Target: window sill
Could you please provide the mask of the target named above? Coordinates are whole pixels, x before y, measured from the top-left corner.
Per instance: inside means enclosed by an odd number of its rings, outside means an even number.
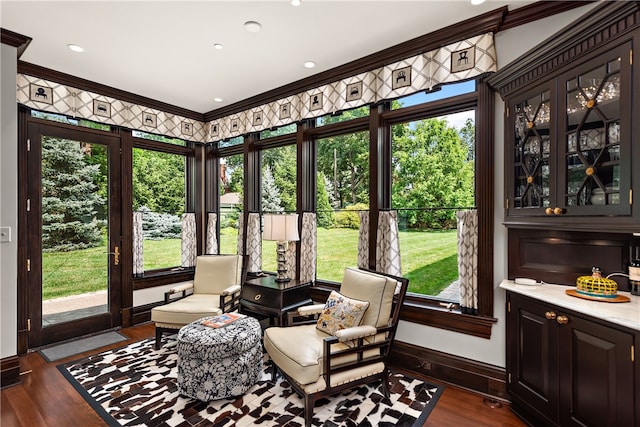
[[[184,281],[193,280],[195,268],[186,268],[177,270],[170,269],[166,270],[157,270],[145,272],[142,276],[133,276],[133,290],[137,290],[151,288],[168,284],[176,283]]]
[[[491,337],[492,325],[497,322],[496,318],[486,316],[463,314],[457,309],[449,309],[436,305],[435,301],[419,297],[409,297],[405,299],[403,308],[400,315],[401,319],[410,322],[474,336],[487,339]]]
[[[400,315],[401,320],[451,331],[487,339],[491,337],[492,326],[497,322],[496,318],[485,316],[464,314],[457,310],[452,310],[439,306],[439,301],[432,300],[427,298],[411,295],[406,296]],[[317,282],[311,291],[311,296],[314,301],[325,301],[328,297],[330,291],[339,289],[339,284],[324,282]]]

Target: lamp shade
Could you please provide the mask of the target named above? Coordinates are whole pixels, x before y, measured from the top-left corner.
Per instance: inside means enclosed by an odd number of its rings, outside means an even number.
[[[262,216],[264,221],[263,240],[284,241],[299,241],[298,226],[298,214],[266,214]]]

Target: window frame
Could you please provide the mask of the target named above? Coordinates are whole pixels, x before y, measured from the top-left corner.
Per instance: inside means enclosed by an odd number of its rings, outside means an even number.
[[[201,214],[197,208],[196,188],[198,187],[196,175],[196,155],[197,151],[193,142],[186,140],[184,146],[137,137],[129,133],[131,140],[131,161],[129,170],[131,186],[129,205],[132,209],[133,201],[133,149],[141,149],[175,155],[185,156],[185,212],[196,212],[196,223],[200,223]],[[156,286],[166,283],[171,280],[187,273],[192,275],[194,268],[183,268],[179,266],[169,267],[151,270],[145,270],[142,276],[133,277],[134,289],[138,289]],[[197,233],[197,239],[198,253],[201,253],[201,248],[202,244],[201,233]],[[160,283],[157,279],[162,279]]]

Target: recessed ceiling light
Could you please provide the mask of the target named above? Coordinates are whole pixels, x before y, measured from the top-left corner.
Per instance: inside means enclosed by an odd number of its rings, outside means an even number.
[[[259,22],[253,21],[248,21],[244,23],[245,30],[249,32],[255,33],[259,32],[261,29],[261,25]]]
[[[217,98],[214,98],[214,101],[219,103],[223,101],[223,99],[219,97],[215,97]]]
[[[312,61],[308,61],[304,63],[304,67],[307,68],[314,68],[316,65],[316,63]]]
[[[301,5],[301,0],[291,0],[291,4],[292,6],[296,6],[296,7]]]
[[[473,5],[479,5],[485,2],[487,0],[470,0],[470,3]]]
[[[84,48],[81,47],[81,46],[73,44],[68,44],[67,47],[71,50],[75,52],[80,53],[84,52]]]
[[[212,46],[216,49],[219,50],[223,49],[223,45],[219,43],[216,43]]]

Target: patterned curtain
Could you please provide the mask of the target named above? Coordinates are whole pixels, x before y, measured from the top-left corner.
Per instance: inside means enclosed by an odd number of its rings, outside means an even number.
[[[133,248],[133,275],[141,275],[144,273],[143,256],[143,212],[136,211],[138,212],[133,212],[133,240],[132,244]]]
[[[197,253],[196,226],[196,222],[195,213],[184,213],[182,216],[182,230],[181,241],[182,263],[182,267],[194,267],[195,265]]]
[[[292,279],[298,279],[297,268],[297,262],[296,258],[297,252],[297,246],[296,241],[287,241],[286,244],[286,255],[285,253],[286,260],[287,276]]]
[[[206,245],[205,254],[218,254],[218,243],[216,234],[217,220],[217,213],[208,213],[207,229],[206,240]]]
[[[244,250],[244,215],[242,211],[239,212],[238,223],[238,231],[237,250],[237,254],[239,254],[245,256],[247,255]]]
[[[369,268],[369,211],[360,211],[359,213],[360,221],[359,232],[358,249],[357,264],[358,268]]]
[[[402,276],[401,268],[400,251],[398,231],[397,211],[380,211],[379,214],[376,245],[376,270],[381,272],[398,276]]]
[[[248,222],[246,229],[247,236],[246,241],[246,250],[248,258],[248,263],[247,272],[261,272],[262,244],[260,225],[260,217],[259,213],[249,213]]]
[[[460,303],[462,312],[468,314],[477,314],[478,291],[477,290],[478,227],[477,210],[464,210],[456,213],[458,223],[457,226],[458,248],[458,264],[460,287]]]
[[[302,224],[300,250],[301,250],[300,267],[300,280],[305,281],[311,281],[315,280],[316,270],[317,244],[317,233],[316,214],[312,212],[304,212],[302,218]]]

